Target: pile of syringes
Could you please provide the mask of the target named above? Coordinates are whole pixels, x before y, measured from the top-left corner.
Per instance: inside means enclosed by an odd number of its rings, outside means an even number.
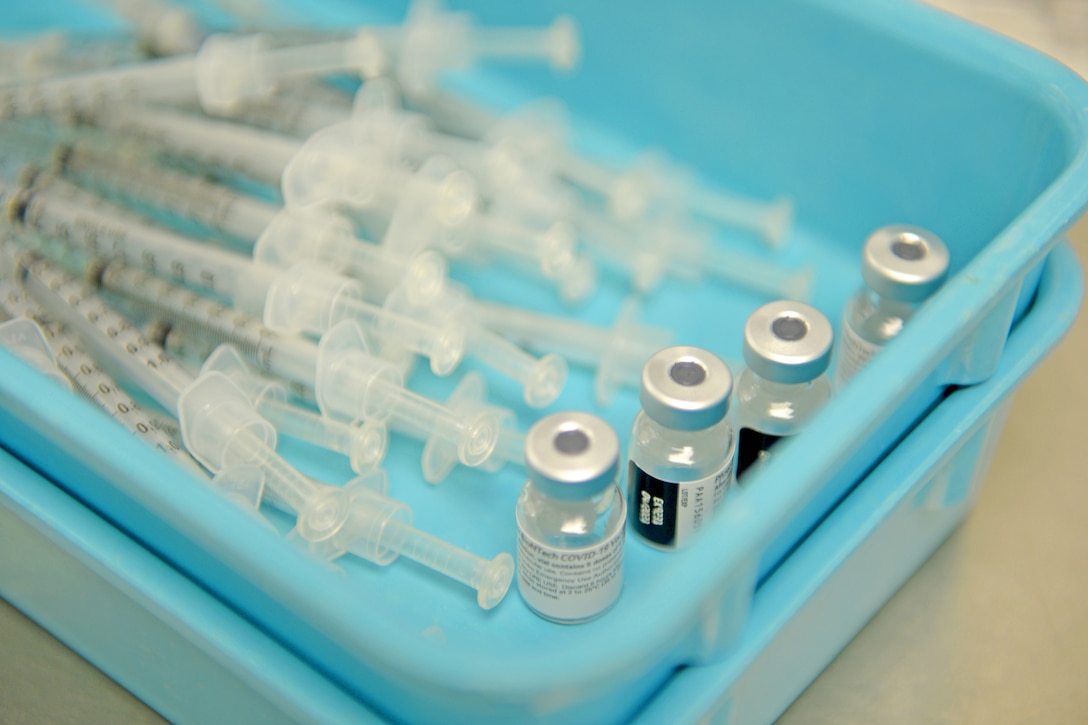
[[[420,456],[423,480],[437,485],[461,465],[484,477],[524,462],[524,432],[563,393],[570,365],[589,372],[596,406],[608,406],[618,388],[637,390],[644,360],[671,341],[670,329],[640,321],[640,304],[666,279],[741,287],[757,299],[805,299],[812,281],[810,269],[784,266],[773,253],[791,233],[789,200],[756,200],[716,189],[659,151],[622,164],[577,150],[570,120],[559,101],[537,100],[501,113],[448,86],[449,74],[530,62],[572,72],[582,55],[577,25],[565,16],[544,27],[489,27],[429,0],[416,0],[401,23],[345,28],[262,26],[251,16],[229,32],[209,32],[192,13],[159,0],[103,2],[132,23],[132,38],[45,36],[0,42],[0,173],[0,343],[93,403],[225,496],[326,562],[350,554],[382,566],[402,556],[476,589],[479,606],[491,609],[505,597],[515,566],[509,552],[473,553],[412,526],[412,510],[395,496],[412,481],[389,480],[381,465],[387,451]],[[283,436],[345,456],[355,476],[350,482],[314,480],[276,450]],[[464,284],[490,274],[523,287],[528,306],[500,304],[485,286]],[[623,290],[610,327],[588,321],[604,287]],[[561,303],[568,314],[544,314],[531,301],[545,295]],[[451,373],[460,377],[448,397],[429,394]],[[729,245],[731,233],[754,241]]]

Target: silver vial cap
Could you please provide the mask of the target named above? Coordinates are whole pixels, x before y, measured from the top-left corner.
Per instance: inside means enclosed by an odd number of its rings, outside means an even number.
[[[666,428],[689,431],[706,429],[720,422],[727,412],[733,381],[729,368],[720,358],[706,350],[691,346],[673,346],[659,351],[650,357],[644,365],[641,378],[640,399],[644,411],[650,418]]]
[[[744,328],[743,355],[749,368],[761,377],[774,382],[790,384],[807,382],[824,373],[829,364],[833,340],[833,329],[827,318],[813,306],[793,301],[777,301],[762,306],[750,315]]]
[[[944,280],[949,266],[949,253],[947,247],[938,236],[922,228],[905,225],[890,225],[876,230],[869,236],[864,247],[862,259],[862,275],[868,287],[881,296],[903,302],[922,302],[938,289]]]
[[[568,500],[588,498],[603,491],[618,478],[620,447],[618,436],[609,424],[597,416],[583,412],[567,411],[546,416],[535,423],[527,433],[525,445],[525,456],[529,479],[536,487],[549,496]]]

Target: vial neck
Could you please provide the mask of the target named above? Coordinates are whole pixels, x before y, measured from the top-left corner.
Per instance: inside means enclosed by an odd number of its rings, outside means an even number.
[[[598,493],[576,498],[563,498],[550,495],[536,484],[530,481],[528,487],[532,496],[542,503],[559,508],[582,509],[586,507],[591,507],[599,512],[607,508],[612,502],[616,489],[615,485],[610,485]]]
[[[882,295],[866,286],[862,294],[862,301],[873,313],[882,317],[898,317],[906,321],[915,313],[922,303],[918,302],[906,302]]]
[[[765,378],[749,370],[753,386],[758,388],[762,393],[772,398],[786,400],[794,398],[799,394],[812,388],[816,382],[821,376],[811,380],[794,383],[787,383],[779,382]]]

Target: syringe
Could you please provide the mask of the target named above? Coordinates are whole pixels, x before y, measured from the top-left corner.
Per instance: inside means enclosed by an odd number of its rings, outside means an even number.
[[[32,261],[27,268],[24,286],[49,314],[77,330],[98,355],[104,356],[144,382],[173,368],[147,391],[161,404],[178,413],[186,443],[201,463],[215,471],[253,464],[264,473],[266,490],[272,493],[277,504],[298,515],[295,531],[303,540],[330,558],[349,551],[384,565],[400,554],[475,588],[479,605],[487,609],[497,604],[505,594],[513,573],[513,559],[505,552],[488,561],[413,528],[407,521],[411,514],[405,505],[392,501],[365,484],[338,488],[307,479],[274,452],[275,431],[249,408],[244,395],[223,373],[209,372],[194,381],[138,333],[133,326],[102,303],[91,290],[43,260]]]
[[[489,410],[462,417],[442,405],[402,387],[399,373],[389,365],[366,355],[365,344],[348,320],[324,335],[319,346],[300,338],[279,336],[245,315],[223,308],[220,304],[116,261],[104,265],[97,278],[103,289],[120,294],[152,316],[166,320],[183,333],[234,346],[261,371],[314,388],[321,412],[345,421],[387,420],[394,429],[427,441],[440,440],[453,444],[463,465],[478,467],[489,459],[497,442],[500,420]]]
[[[435,374],[449,374],[459,363],[464,345],[464,332],[454,324],[435,327],[365,302],[362,286],[356,281],[313,267],[282,270],[194,241],[146,223],[63,181],[51,180],[14,194],[13,219],[36,231],[56,237],[104,257],[119,256],[165,277],[170,277],[230,298],[239,309],[262,316],[270,327],[320,334],[340,320],[355,319],[372,333],[429,358]]]

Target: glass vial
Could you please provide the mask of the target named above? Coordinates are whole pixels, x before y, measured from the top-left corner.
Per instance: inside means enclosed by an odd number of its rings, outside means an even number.
[[[636,415],[632,430],[627,480],[632,529],[649,544],[662,549],[677,549],[686,545],[719,507],[733,479],[734,436],[727,415],[733,381],[728,366],[715,355],[699,347],[676,346],[660,350],[648,359],[643,368],[640,391],[642,410]]]
[[[746,321],[742,352],[747,366],[738,377],[735,392],[735,424],[738,429],[737,464],[736,474],[738,478],[753,465],[768,461],[770,449],[780,438],[798,433],[812,416],[828,401],[831,395],[831,383],[826,374],[833,342],[833,332],[830,322],[822,313],[807,304],[790,301],[778,301],[759,307]]]
[[[516,517],[518,529],[518,585],[522,598],[533,611],[545,619],[561,623],[579,623],[598,617],[615,602],[622,588],[626,504],[618,486],[620,442],[614,430],[601,418],[582,412],[560,412],[539,420],[526,435],[525,454],[528,479],[517,502]]]
[[[944,243],[933,233],[921,228],[903,225],[881,227],[871,234],[865,244],[862,257],[862,274],[866,285],[848,302],[844,315],[836,357],[834,378],[836,387],[841,387],[851,380],[869,360],[899,333],[925,300],[941,286],[948,271],[949,253]]]

